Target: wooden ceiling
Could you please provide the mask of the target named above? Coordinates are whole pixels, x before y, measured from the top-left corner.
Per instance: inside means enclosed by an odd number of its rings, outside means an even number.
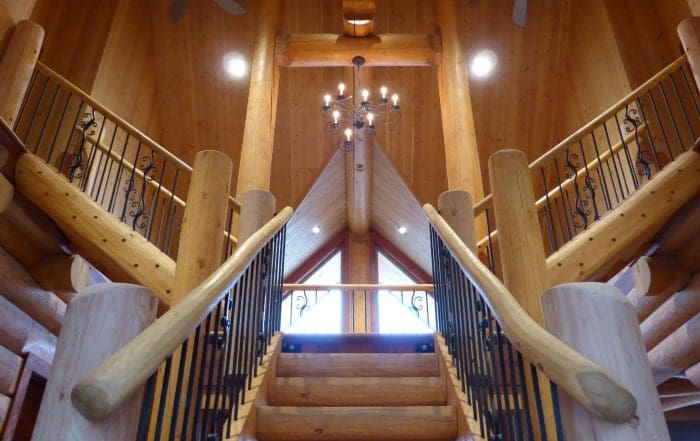
[[[456,1],[461,37],[468,60],[482,47],[495,51],[499,61],[493,75],[486,80],[470,79],[483,183],[488,187],[487,163],[490,155],[501,148],[520,148],[532,160],[622,97],[641,80],[659,70],[679,52],[674,24],[700,9],[691,0],[529,0],[527,26],[523,29],[512,24],[512,1]],[[218,148],[233,158],[235,186],[247,100],[248,78],[237,80],[226,77],[222,65],[225,55],[234,51],[251,60],[258,1],[239,0],[248,12],[238,18],[225,13],[211,0],[192,0],[180,21],[173,23],[168,12],[171,0],[106,0],[96,7],[93,0],[36,0],[31,17],[47,29],[43,60],[190,163],[199,149]],[[287,205],[298,207],[336,152],[335,139],[325,136],[318,108],[324,93],[333,91],[346,74],[342,68],[281,68],[271,187],[280,207]],[[446,190],[445,161],[435,68],[373,68],[370,88],[375,90],[383,83],[402,96],[402,119],[396,127],[378,129],[377,139],[388,159],[420,203],[436,203],[439,194]],[[282,33],[342,33],[340,0],[285,0]],[[432,4],[422,0],[376,0],[375,33],[432,33],[435,29]],[[18,0],[0,0],[15,12],[18,4],[31,5]],[[24,15],[33,8],[23,7]]]

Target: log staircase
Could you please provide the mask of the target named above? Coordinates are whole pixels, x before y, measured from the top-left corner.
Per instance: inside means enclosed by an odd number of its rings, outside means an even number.
[[[392,336],[367,334],[349,334],[336,336],[305,336],[283,335],[281,350],[268,374],[267,401],[256,405],[257,422],[256,426],[257,438],[261,441],[329,440],[437,440],[457,440],[459,422],[466,422],[452,393],[448,395],[448,387],[452,387],[442,355],[436,347],[433,335]]]

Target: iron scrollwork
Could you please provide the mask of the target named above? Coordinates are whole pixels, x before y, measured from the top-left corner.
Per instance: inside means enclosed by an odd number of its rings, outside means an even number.
[[[68,167],[68,177],[70,182],[72,182],[76,179],[81,179],[84,177],[85,167],[84,149],[88,141],[88,137],[95,136],[98,125],[94,108],[89,111],[84,113],[80,124],[81,130],[81,140],[76,153],[70,153]]]
[[[578,161],[580,156],[576,153],[572,153],[567,148],[565,159],[565,175],[567,179],[572,179],[575,194],[574,209],[572,212],[572,222],[575,227],[581,229],[586,229],[588,226],[588,217],[591,213],[589,207],[589,198],[595,197],[595,189],[593,180],[587,173],[583,193],[578,182],[578,171],[581,167]]]
[[[636,166],[638,176],[646,176],[647,180],[651,178],[651,165],[653,161],[649,159],[647,153],[642,149],[642,145],[640,141],[639,131],[639,127],[641,123],[641,120],[639,116],[639,110],[635,107],[630,107],[628,104],[625,108],[625,116],[623,121],[625,126],[625,131],[628,133],[634,133],[635,141],[637,145]]]

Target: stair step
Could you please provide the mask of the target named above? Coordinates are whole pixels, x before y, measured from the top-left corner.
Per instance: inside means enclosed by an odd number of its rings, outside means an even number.
[[[375,353],[280,353],[278,359],[277,376],[282,377],[435,377],[439,376],[437,353],[395,353],[391,354]]]
[[[259,441],[299,441],[332,440],[355,441],[388,441],[397,440],[406,441],[446,440],[454,441],[457,436],[457,420],[455,407],[451,406],[378,407],[280,407],[262,406],[257,409],[257,434]]]
[[[434,352],[434,338],[432,334],[405,334],[399,335],[364,333],[347,333],[343,334],[314,335],[304,334],[285,334],[283,338],[283,352],[349,353],[397,353]]]
[[[411,406],[438,405],[446,403],[446,385],[444,380],[439,377],[287,377],[285,378],[276,378],[269,383],[269,404],[275,406]]]

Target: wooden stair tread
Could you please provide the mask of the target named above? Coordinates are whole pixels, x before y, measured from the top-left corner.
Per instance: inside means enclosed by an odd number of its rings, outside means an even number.
[[[301,352],[307,353],[415,353],[417,347],[425,345],[429,347],[433,347],[434,339],[432,334],[403,334],[397,335],[369,333],[345,333],[341,334],[312,335],[306,334],[283,334],[283,349],[295,344],[296,349],[301,348]]]
[[[257,408],[257,432],[259,441],[344,440],[348,441],[433,440],[454,440],[457,436],[457,415],[456,408],[452,406],[365,407],[286,407],[262,406]]]
[[[275,406],[410,406],[437,405],[446,403],[446,384],[443,378],[437,377],[284,377],[275,379],[269,383],[269,404]]]
[[[435,377],[439,375],[437,353],[292,353],[281,353],[278,358],[277,377]]]

